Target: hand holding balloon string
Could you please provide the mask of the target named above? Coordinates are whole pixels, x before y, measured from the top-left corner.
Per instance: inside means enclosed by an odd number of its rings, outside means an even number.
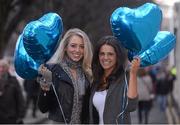
[[[173,34],[167,31],[159,31],[160,29],[162,18],[162,12],[160,8],[155,4],[149,3],[147,3],[137,8],[133,9],[132,9],[125,7],[120,7],[115,10],[112,14],[110,19],[112,31],[114,35],[115,36],[119,39],[120,43],[128,50],[128,57],[131,62],[132,58],[137,55],[141,58],[141,62],[140,67],[144,67],[155,64],[164,59],[173,48],[175,47],[176,43],[176,36]],[[151,19],[156,19],[152,23]]]
[[[135,56],[132,61],[131,63],[130,70],[130,74],[137,74],[138,70],[140,66],[141,61],[140,57],[136,56]]]
[[[39,77],[38,75],[37,80],[40,84],[41,89],[44,91],[49,91],[50,89],[51,84],[52,86],[52,72],[43,64],[41,64],[38,70]]]

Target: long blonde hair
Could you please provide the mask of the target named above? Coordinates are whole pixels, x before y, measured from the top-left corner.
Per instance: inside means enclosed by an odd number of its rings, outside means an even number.
[[[66,54],[65,55],[65,50],[68,44],[71,37],[75,35],[79,36],[83,39],[84,45],[84,54],[83,58],[82,67],[87,76],[91,81],[92,75],[91,65],[93,53],[92,50],[92,45],[89,39],[89,38],[85,32],[77,28],[73,28],[73,29],[68,30],[61,41],[60,44],[55,53],[48,62],[49,63],[61,63]]]

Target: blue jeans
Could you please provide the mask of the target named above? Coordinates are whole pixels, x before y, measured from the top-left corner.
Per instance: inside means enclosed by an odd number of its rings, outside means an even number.
[[[164,111],[163,112],[166,110],[167,104],[167,95],[158,95],[157,98],[158,104],[159,102],[160,111]]]

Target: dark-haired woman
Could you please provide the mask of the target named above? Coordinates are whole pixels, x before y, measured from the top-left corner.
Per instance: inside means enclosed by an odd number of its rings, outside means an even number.
[[[93,124],[127,124],[131,123],[130,116],[130,112],[135,110],[136,109],[138,100],[137,99],[137,74],[139,67],[140,63],[140,59],[138,57],[133,59],[131,63],[131,66],[129,72],[129,79],[126,78],[126,73],[125,68],[127,60],[127,56],[126,51],[120,44],[120,43],[115,37],[111,36],[106,36],[102,38],[101,38],[99,42],[98,42],[94,52],[92,64],[93,77],[94,79],[92,88],[91,93],[89,109],[90,107],[90,123]]]

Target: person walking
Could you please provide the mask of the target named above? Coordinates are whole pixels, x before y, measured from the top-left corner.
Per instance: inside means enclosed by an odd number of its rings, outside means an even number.
[[[139,99],[138,104],[138,116],[139,122],[140,124],[144,122],[144,124],[148,124],[149,113],[152,107],[154,95],[153,88],[153,83],[151,78],[149,74],[148,75],[148,71],[144,69],[140,69],[138,73],[138,95]]]
[[[161,69],[160,69],[157,75],[157,81],[156,88],[157,100],[159,104],[160,111],[165,112],[165,111],[167,107],[167,103],[168,105],[167,101],[168,97],[167,99],[169,92],[170,88],[169,84],[170,85],[168,80],[167,71],[163,68]]]
[[[27,112],[32,101],[32,107],[33,105],[32,110],[32,117],[34,118],[36,117],[37,105],[37,101],[39,93],[40,86],[36,79],[30,79],[32,80],[28,79],[30,80],[25,80],[24,83],[24,89],[26,93],[26,112]]]
[[[9,73],[9,69],[10,65],[5,59],[0,59],[0,124],[10,124],[23,123],[23,119],[25,115],[25,100],[23,96],[21,87],[17,80],[13,75],[12,77]]]

